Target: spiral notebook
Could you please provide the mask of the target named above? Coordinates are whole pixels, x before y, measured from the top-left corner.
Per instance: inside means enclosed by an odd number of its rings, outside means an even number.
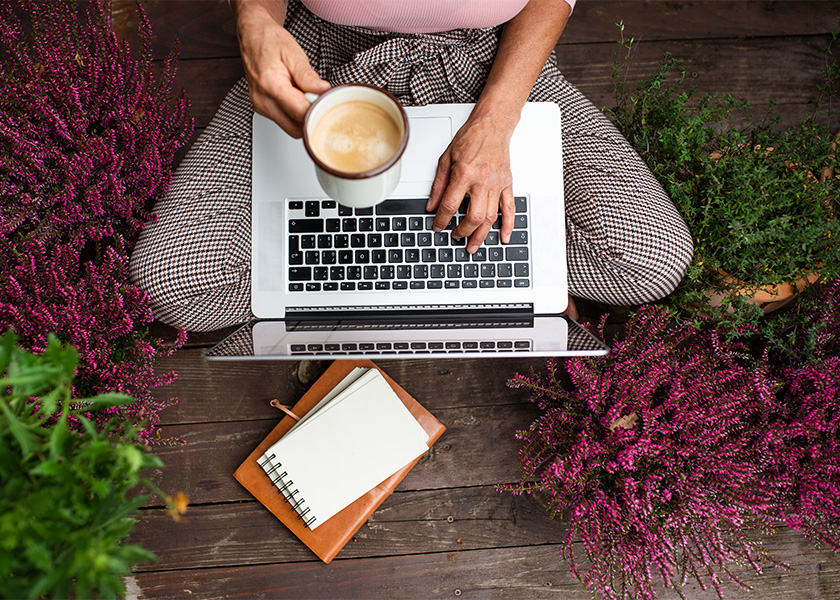
[[[444,426],[370,360],[344,360],[335,362],[290,411],[295,415],[284,418],[234,473],[234,477],[326,563],[331,561],[445,430]]]
[[[389,476],[425,453],[429,436],[414,418],[377,369],[358,367],[352,371],[258,460],[260,466],[302,519],[306,527],[315,529]]]

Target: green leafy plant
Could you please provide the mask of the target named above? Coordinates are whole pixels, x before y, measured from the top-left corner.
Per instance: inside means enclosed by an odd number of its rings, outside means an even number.
[[[0,338],[0,501],[0,589],[6,598],[72,597],[114,597],[125,593],[122,577],[129,574],[133,564],[154,559],[153,554],[137,545],[123,544],[136,522],[132,516],[148,499],[133,492],[140,484],[162,495],[141,473],[151,467],[160,467],[163,463],[138,444],[140,428],[126,428],[118,417],[95,426],[85,415],[88,411],[130,403],[134,399],[120,394],[102,394],[82,401],[71,399],[73,380],[79,357],[74,347],[63,347],[53,335],[41,355],[21,350],[11,330]]]
[[[795,126],[781,129],[772,103],[757,121],[748,104],[722,94],[702,94],[686,88],[684,73],[673,56],[666,54],[657,72],[636,86],[627,85],[624,74],[636,42],[624,37],[621,23],[624,54],[617,59],[615,74],[615,106],[606,112],[651,169],[686,220],[695,242],[695,257],[680,287],[669,299],[673,305],[696,312],[710,312],[731,322],[758,323],[763,311],[761,291],[778,298],[781,285],[797,291],[817,279],[830,280],[840,274],[840,206],[838,202],[837,153],[824,108],[837,93],[837,62],[828,60],[818,106]]]

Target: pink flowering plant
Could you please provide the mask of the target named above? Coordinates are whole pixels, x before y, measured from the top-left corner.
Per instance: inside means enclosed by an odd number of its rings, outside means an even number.
[[[184,94],[173,96],[172,85],[177,59],[176,50],[160,66],[152,63],[152,31],[142,9],[138,4],[138,50],[117,39],[109,24],[109,3],[95,0],[81,6],[69,0],[44,2],[22,0],[0,3],[0,233],[0,332],[12,327],[26,349],[44,351],[50,333],[79,350],[79,363],[73,394],[80,398],[106,392],[124,393],[137,399],[133,404],[110,407],[99,418],[122,415],[129,425],[148,422],[142,437],[148,441],[163,404],[152,401],[151,389],[172,381],[174,374],[155,375],[155,358],[181,345],[183,334],[170,346],[146,332],[153,319],[147,295],[128,281],[128,258],[140,229],[152,218],[150,207],[168,188],[174,154],[192,135],[192,123]]]
[[[522,480],[502,488],[515,493],[534,493],[541,497],[552,515],[567,519],[562,555],[584,586],[607,599],[655,599],[657,587],[672,588],[681,594],[690,579],[723,595],[725,581],[748,587],[733,566],[760,572],[764,565],[783,566],[764,550],[763,540],[782,524],[802,531],[813,541],[840,551],[840,322],[840,279],[805,302],[801,320],[777,317],[779,326],[794,327],[787,337],[799,352],[769,347],[758,351],[747,343],[765,339],[751,329],[742,329],[739,339],[710,323],[685,323],[664,307],[643,306],[629,319],[624,336],[605,358],[576,358],[566,361],[562,370],[550,359],[546,374],[514,375],[509,385],[528,390],[542,412],[527,430],[520,431]]]
[[[543,412],[530,428],[517,434],[524,444],[519,455],[524,477],[520,483],[506,488],[517,493],[540,492],[552,515],[568,517],[569,527],[563,543],[563,556],[584,585],[608,598],[655,598],[655,581],[680,591],[690,578],[719,590],[724,579],[740,582],[730,565],[746,564],[757,570],[770,559],[749,529],[770,532],[773,526],[766,507],[772,502],[772,486],[759,485],[763,476],[761,465],[755,462],[753,446],[760,433],[757,424],[772,402],[775,385],[764,367],[750,364],[743,346],[723,344],[714,330],[705,332],[689,324],[680,324],[666,309],[646,305],[627,323],[625,339],[615,344],[606,358],[576,358],[566,362],[568,381],[563,383],[555,361],[549,361],[547,376],[514,376],[509,385],[529,390]],[[589,567],[584,570],[575,549],[578,538],[582,543]]]

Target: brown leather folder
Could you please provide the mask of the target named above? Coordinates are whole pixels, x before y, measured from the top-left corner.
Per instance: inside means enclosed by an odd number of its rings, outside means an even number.
[[[309,529],[258,464],[258,459],[294,425],[295,421],[291,416],[286,416],[236,470],[233,476],[281,521],[307,546],[327,564],[332,560],[421,458],[413,461],[315,529]],[[445,432],[445,427],[392,379],[370,360],[336,360],[290,411],[301,418],[306,413],[356,367],[366,367],[378,369],[404,404],[429,436],[428,444],[429,448]]]

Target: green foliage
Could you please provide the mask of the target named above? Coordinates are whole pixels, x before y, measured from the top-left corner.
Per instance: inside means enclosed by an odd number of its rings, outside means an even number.
[[[71,402],[71,389],[78,356],[74,347],[62,347],[53,335],[43,354],[36,355],[20,349],[11,330],[0,338],[0,482],[0,589],[6,598],[75,597],[114,597],[124,594],[122,577],[129,574],[132,564],[153,559],[154,555],[139,546],[120,543],[130,534],[136,520],[131,517],[148,499],[132,492],[139,484],[155,489],[141,474],[148,467],[161,467],[162,463],[136,443],[139,429],[126,429],[115,419],[96,428],[83,413],[88,411],[133,402],[131,397],[111,393]],[[114,439],[113,430],[124,430],[122,439]]]
[[[840,275],[840,205],[838,201],[840,181],[831,171],[837,172],[838,161],[823,108],[837,93],[837,61],[828,60],[818,108],[797,125],[780,131],[772,102],[757,121],[748,104],[723,94],[702,94],[686,88],[684,73],[673,56],[666,54],[656,73],[631,89],[622,79],[637,41],[622,38],[623,55],[618,57],[614,74],[616,106],[606,112],[651,169],[682,214],[695,240],[695,257],[682,283],[668,301],[682,309],[707,310],[710,295],[732,296],[733,290],[746,282],[749,289],[794,282],[817,271],[827,281]],[[717,315],[730,320],[756,324],[762,310],[737,297],[725,301]]]

